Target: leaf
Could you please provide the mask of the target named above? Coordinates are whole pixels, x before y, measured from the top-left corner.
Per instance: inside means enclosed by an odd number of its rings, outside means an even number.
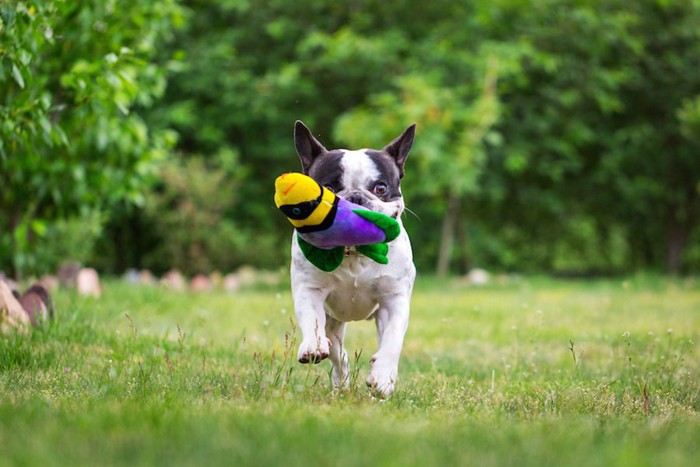
[[[24,80],[22,74],[20,70],[16,65],[17,64],[13,64],[12,67],[12,71],[13,77],[17,83],[20,87],[20,88],[24,89],[25,85]]]
[[[15,245],[17,245],[20,252],[27,244],[27,234],[28,226],[26,222],[21,222],[15,229],[13,233],[14,235]]]
[[[53,141],[57,144],[67,147],[69,147],[69,142],[66,134],[64,130],[59,126],[53,126]]]
[[[45,236],[45,235],[47,231],[47,226],[46,222],[38,219],[36,219],[31,221],[31,228],[34,233],[41,237]]]
[[[50,109],[51,105],[51,96],[48,92],[44,92],[39,99],[39,102],[41,107],[44,111],[48,111]]]
[[[14,25],[16,13],[14,8],[6,3],[0,8],[0,16],[7,29],[10,29]]]
[[[46,135],[50,136],[50,135],[52,131],[52,127],[50,122],[46,116],[46,115],[42,114],[37,118],[39,123],[39,124]]]
[[[19,49],[17,53],[19,59],[23,66],[27,66],[31,63],[32,57],[31,53],[24,49]]]
[[[129,115],[129,102],[128,98],[121,93],[118,93],[114,98],[114,103],[121,112],[125,115]]]
[[[37,118],[39,125],[43,132],[43,139],[49,146],[53,146],[52,131],[52,127],[50,122],[48,118],[44,114],[40,114]]]

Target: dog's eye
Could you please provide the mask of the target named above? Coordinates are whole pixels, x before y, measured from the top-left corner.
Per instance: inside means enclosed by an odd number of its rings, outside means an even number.
[[[381,196],[387,193],[387,186],[386,184],[382,182],[377,182],[379,183],[376,183],[373,189],[374,194]]]

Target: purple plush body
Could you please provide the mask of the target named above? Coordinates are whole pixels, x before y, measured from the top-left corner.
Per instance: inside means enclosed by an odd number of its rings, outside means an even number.
[[[367,209],[361,206],[343,199],[339,198],[336,216],[331,226],[324,230],[315,232],[299,233],[302,239],[315,246],[322,249],[331,249],[340,246],[346,246],[363,245],[383,242],[387,239],[384,231],[375,224],[353,212],[353,210],[362,210],[366,211]]]

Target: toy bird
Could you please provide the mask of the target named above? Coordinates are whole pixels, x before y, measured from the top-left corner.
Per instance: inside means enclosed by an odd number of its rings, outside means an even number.
[[[319,269],[328,272],[335,270],[342,263],[346,247],[355,247],[356,251],[381,264],[387,264],[388,243],[396,238],[400,232],[399,222],[389,216],[370,210],[341,198],[306,175],[299,173],[286,173],[277,178],[275,184],[275,204],[285,215],[296,229],[298,243],[304,256]]]

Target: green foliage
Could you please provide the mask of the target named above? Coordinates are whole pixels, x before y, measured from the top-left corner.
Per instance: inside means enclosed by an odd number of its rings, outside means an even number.
[[[31,271],[57,271],[61,264],[68,259],[75,261],[81,264],[89,264],[94,254],[94,248],[103,232],[105,221],[104,214],[97,210],[93,210],[74,217],[61,219],[48,223],[45,231],[41,236],[41,241],[37,241],[32,245],[30,254],[20,262],[27,265],[27,269]]]
[[[280,252],[274,248],[266,248],[265,242],[255,242],[255,232],[247,232],[240,228],[236,213],[246,201],[239,195],[239,187],[243,175],[238,169],[236,153],[224,152],[206,162],[202,157],[190,157],[185,160],[173,160],[163,165],[160,176],[161,181],[147,197],[145,223],[150,226],[158,240],[158,247],[148,254],[143,265],[159,271],[175,268],[187,274],[206,273],[216,270],[229,272],[241,264],[255,264],[275,263]]]
[[[559,282],[530,278],[468,289],[458,282],[427,279],[418,283],[413,302],[411,327],[403,350],[397,392],[384,403],[372,399],[363,383],[376,342],[376,328],[370,321],[349,324],[346,342],[351,364],[351,388],[334,394],[330,388],[329,362],[304,366],[295,361],[300,332],[289,321],[293,301],[288,291],[193,294],[108,281],[100,301],[61,291],[55,296],[57,320],[27,336],[5,336],[0,343],[0,411],[3,461],[12,464],[91,465],[212,464],[261,465],[307,465],[312,462],[337,465],[535,465],[695,465],[699,425],[698,282],[690,280],[666,280],[640,276],[618,281]],[[377,443],[377,436],[391,443]]]
[[[182,18],[178,8],[172,0],[148,2],[40,2],[37,6],[26,2],[4,2],[0,8],[0,85],[0,213],[0,231],[4,232],[0,260],[19,274],[46,267],[35,262],[32,246],[36,236],[42,237],[52,220],[107,207],[124,200],[140,202],[145,181],[153,177],[155,164],[165,156],[167,147],[174,143],[173,134],[154,133],[133,109],[149,105],[164,92],[165,70],[150,62],[160,42],[168,37],[170,28]]]
[[[503,250],[529,245],[555,245],[531,255],[530,264],[542,268],[551,268],[557,248],[576,248],[578,240],[568,234],[578,218],[587,217],[594,227],[590,238],[610,261],[603,269],[616,270],[634,267],[662,267],[667,256],[667,270],[678,271],[682,263],[670,251],[683,249],[689,232],[696,229],[700,216],[697,183],[698,163],[696,142],[681,138],[692,118],[692,100],[697,94],[700,83],[697,67],[684,69],[698,54],[700,10],[696,2],[676,2],[671,5],[650,0],[634,4],[607,2],[538,3],[514,25],[514,32],[532,48],[523,63],[522,73],[500,82],[500,97],[506,113],[498,125],[506,143],[490,151],[489,165],[483,180],[483,197],[475,216],[487,223],[489,231],[497,227],[518,230],[518,236],[504,243]],[[621,234],[624,238],[626,257],[612,250]],[[689,120],[683,124],[673,117],[679,110]]]

